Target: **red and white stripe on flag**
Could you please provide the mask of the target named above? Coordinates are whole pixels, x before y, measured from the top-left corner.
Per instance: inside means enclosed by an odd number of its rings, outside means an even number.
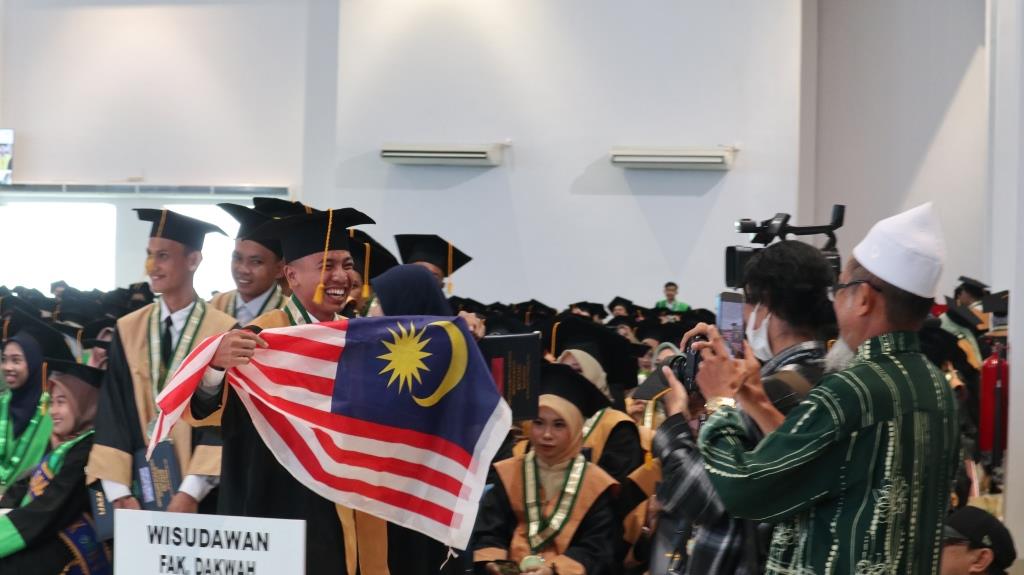
[[[473,453],[436,436],[331,413],[336,368],[344,349],[347,321],[342,321],[268,329],[259,333],[269,348],[258,348],[250,364],[227,370],[226,379],[247,409],[255,428],[279,463],[309,489],[330,500],[420,532],[456,549],[467,548],[486,479],[490,459],[510,427],[511,413],[502,401],[490,416]],[[149,449],[168,436],[171,427],[182,415],[207,370],[223,335],[204,340],[185,360],[157,399],[160,412]]]

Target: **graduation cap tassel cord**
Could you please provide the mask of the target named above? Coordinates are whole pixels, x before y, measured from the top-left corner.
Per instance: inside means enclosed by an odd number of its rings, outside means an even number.
[[[371,246],[369,242],[365,242],[364,245],[364,255],[363,284],[361,290],[361,295],[364,299],[369,297],[370,262],[371,256]]]
[[[330,244],[333,220],[333,209],[328,209],[328,218],[327,231],[325,239],[323,259],[321,265],[320,280],[316,288],[313,298],[314,303],[319,304],[323,303],[325,292],[324,276],[326,271],[327,260]]]
[[[454,253],[454,245],[450,242],[448,242],[448,263],[447,270],[448,280],[447,291],[450,296],[453,292],[453,282],[451,278],[454,271],[453,267]]]
[[[552,327],[551,346],[550,352],[552,356],[556,356],[557,342],[557,331],[561,323],[562,322],[555,322]]]

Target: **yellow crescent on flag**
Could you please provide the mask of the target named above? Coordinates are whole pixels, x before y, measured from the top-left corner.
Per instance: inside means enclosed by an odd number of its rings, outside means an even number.
[[[451,346],[451,361],[439,387],[430,395],[426,397],[412,397],[420,407],[432,407],[455,388],[461,381],[465,373],[468,362],[468,356],[466,340],[461,330],[451,321],[438,321],[427,325],[441,327],[449,338]]]

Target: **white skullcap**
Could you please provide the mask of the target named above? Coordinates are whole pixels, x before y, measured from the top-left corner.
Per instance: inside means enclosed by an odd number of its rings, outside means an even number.
[[[861,242],[853,250],[853,256],[866,269],[881,280],[913,294],[930,299],[935,297],[945,258],[946,249],[940,222],[931,202],[929,202],[876,223]]]

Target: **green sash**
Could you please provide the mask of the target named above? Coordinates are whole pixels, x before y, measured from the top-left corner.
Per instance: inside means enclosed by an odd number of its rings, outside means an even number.
[[[538,475],[535,452],[531,451],[525,455],[523,462],[524,481],[523,486],[527,525],[527,539],[533,553],[538,552],[557,536],[564,527],[574,508],[587,465],[585,457],[581,454],[577,455],[567,470],[564,484],[553,513],[548,517],[543,517],[539,494]]]
[[[50,394],[43,392],[40,397],[38,408],[23,433],[14,439],[9,409],[12,393],[8,391],[0,395],[0,491],[19,479],[22,474],[39,460],[47,449],[52,428],[52,421],[48,414]]]
[[[167,380],[177,369],[182,361],[192,349],[195,336],[206,313],[206,304],[203,300],[196,298],[195,303],[187,319],[183,330],[174,349],[170,365],[164,366],[161,359],[161,307],[159,300],[150,313],[148,336],[148,346],[150,358],[150,375],[153,388],[153,398],[157,397],[162,390]]]

